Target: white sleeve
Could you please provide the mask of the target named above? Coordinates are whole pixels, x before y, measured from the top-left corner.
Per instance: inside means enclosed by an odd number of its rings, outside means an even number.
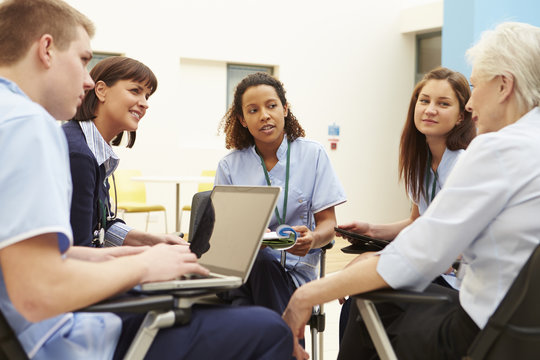
[[[444,187],[424,214],[402,231],[394,241],[382,251],[377,270],[389,285],[394,288],[405,288],[422,290],[438,275],[446,270],[457,257],[461,253],[487,228],[492,220],[503,210],[516,186],[512,172],[512,150],[505,148],[505,143],[492,136],[484,135],[475,139],[471,144],[468,151],[457,162]]]

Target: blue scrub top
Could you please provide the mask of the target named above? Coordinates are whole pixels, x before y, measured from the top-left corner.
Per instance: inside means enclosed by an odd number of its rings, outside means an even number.
[[[0,78],[0,162],[2,169],[0,175],[0,249],[38,235],[52,233],[58,234],[58,244],[60,252],[65,252],[73,242],[70,224],[71,178],[66,139],[57,122],[38,104],[31,101],[16,84],[6,79]],[[121,320],[113,314],[101,314],[67,313],[36,323],[32,323],[23,318],[14,307],[7,294],[3,274],[0,268],[0,308],[30,358],[37,359],[105,359],[112,358],[121,329]]]
[[[298,138],[290,143],[290,165],[289,192],[287,204],[287,213],[285,223],[292,226],[304,225],[313,231],[315,225],[314,214],[321,211],[346,201],[345,192],[332,166],[329,158],[322,145],[316,142],[302,138]],[[256,151],[254,146],[245,149],[232,151],[219,162],[214,183],[222,185],[267,185],[260,158]],[[320,249],[312,249],[306,256],[302,257],[287,253],[286,267],[292,276],[297,286],[317,278],[320,258]],[[280,186],[282,190],[277,205],[280,215],[283,215],[283,202],[286,173],[287,151],[287,139],[285,136],[277,151],[278,163],[268,172],[272,186]],[[269,226],[271,230],[275,230],[279,224],[274,213]],[[278,261],[282,252],[275,250],[271,250]]]

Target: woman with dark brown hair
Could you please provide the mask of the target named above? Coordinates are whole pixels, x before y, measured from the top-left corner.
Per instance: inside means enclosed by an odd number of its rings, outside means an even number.
[[[333,239],[336,222],[334,207],[346,200],[344,191],[332,167],[324,148],[318,143],[304,138],[304,131],[293,114],[285,96],[285,91],[281,82],[267,73],[255,73],[244,78],[237,86],[233,103],[221,123],[226,135],[226,147],[234,150],[219,161],[215,184],[238,185],[280,186],[282,190],[275,212],[268,227],[274,232],[279,225],[288,224],[298,233],[297,243],[286,251],[285,267],[280,263],[281,252],[268,247],[261,249],[246,284],[228,294],[233,303],[239,305],[253,304],[268,307],[281,314],[294,290],[299,286],[316,278],[321,249]]]
[[[73,190],[70,219],[73,231],[75,245],[91,246],[150,245],[162,242],[173,244],[186,243],[177,236],[170,234],[157,235],[133,229],[117,218],[110,205],[108,179],[120,163],[111,146],[120,144],[124,132],[129,132],[127,147],[132,147],[135,141],[135,136],[139,121],[143,118],[148,108],[148,99],[157,89],[157,78],[147,66],[136,60],[126,57],[116,56],[103,59],[91,70],[90,75],[95,83],[95,88],[87,92],[73,119],[62,126],[68,140]]]

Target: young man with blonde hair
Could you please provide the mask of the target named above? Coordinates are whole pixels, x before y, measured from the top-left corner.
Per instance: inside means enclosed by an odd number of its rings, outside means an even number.
[[[171,279],[187,273],[207,274],[207,270],[199,265],[187,246],[161,244],[151,247],[120,247],[105,249],[73,247],[70,221],[71,180],[66,139],[54,119],[67,120],[73,116],[86,91],[93,88],[94,84],[85,67],[92,57],[90,38],[94,32],[93,24],[83,15],[60,0],[8,0],[0,4],[0,309],[30,359],[109,359],[122,356],[130,339],[128,328],[122,328],[122,321],[117,315],[108,313],[70,313],[128,289],[141,282]],[[203,358],[288,358],[292,352],[292,337],[289,330],[277,314],[265,309],[198,308],[193,310],[191,325],[160,330],[147,358],[184,358],[189,356]]]

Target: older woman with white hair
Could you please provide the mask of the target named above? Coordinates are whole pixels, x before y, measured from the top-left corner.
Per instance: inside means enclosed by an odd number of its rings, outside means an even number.
[[[540,28],[521,23],[503,23],[491,31],[484,32],[480,41],[466,52],[473,66],[471,80],[473,91],[467,107],[476,123],[479,135],[470,144],[467,151],[458,161],[444,186],[423,216],[402,231],[395,240],[382,251],[370,257],[358,257],[336,275],[311,282],[297,289],[283,315],[295,335],[300,337],[313,305],[349,295],[384,288],[423,290],[429,286],[429,290],[446,291],[456,300],[452,303],[440,305],[411,304],[406,307],[379,308],[399,359],[455,359],[464,355],[474,338],[496,309],[532,252],[539,245],[540,223],[537,218],[540,213],[540,107]],[[354,306],[340,349],[339,359],[357,358],[368,359],[376,353]],[[429,282],[445,270],[460,253],[468,264],[459,295],[452,289],[439,289]],[[297,358],[306,355],[296,347]]]

